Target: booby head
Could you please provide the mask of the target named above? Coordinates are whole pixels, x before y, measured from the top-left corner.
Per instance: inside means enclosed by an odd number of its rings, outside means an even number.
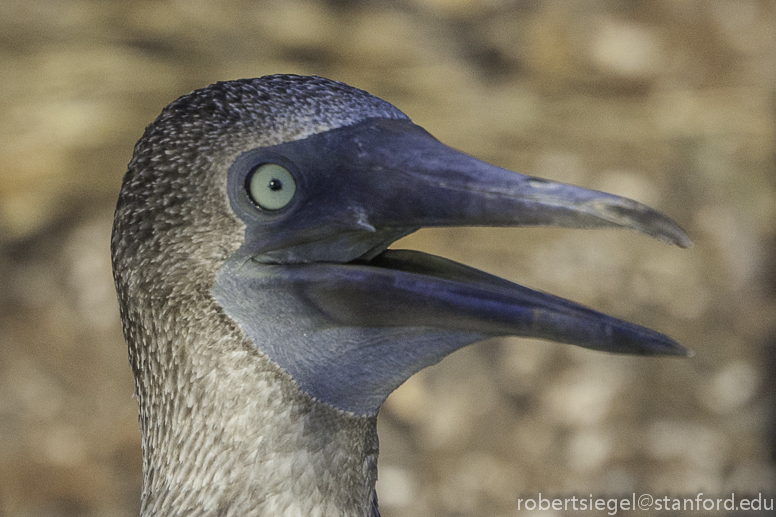
[[[415,251],[387,249],[398,239],[426,226],[558,226],[572,228],[625,227],[682,247],[691,245],[687,235],[669,218],[637,202],[609,194],[527,176],[493,166],[445,146],[392,105],[354,87],[317,77],[279,75],[218,83],[179,98],[165,109],[137,144],[122,187],[116,212],[112,245],[115,280],[138,393],[146,456],[163,447],[160,428],[178,421],[172,415],[193,415],[208,404],[225,406],[207,410],[239,426],[248,411],[265,411],[239,395],[252,392],[255,404],[258,388],[245,385],[256,381],[262,388],[282,385],[274,416],[288,419],[280,405],[295,403],[299,413],[321,411],[371,423],[386,397],[414,373],[466,345],[494,336],[530,336],[609,352],[651,355],[687,355],[687,350],[664,335],[541,292],[537,292],[443,258]],[[162,462],[147,461],[146,470],[162,470]],[[193,395],[189,384],[196,382],[208,387]],[[215,390],[232,394],[213,399]],[[170,475],[165,490],[178,479]]]

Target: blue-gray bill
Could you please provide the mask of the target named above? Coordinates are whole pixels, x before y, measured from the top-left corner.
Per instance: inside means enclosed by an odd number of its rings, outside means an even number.
[[[411,375],[461,347],[492,336],[530,336],[614,353],[686,356],[690,352],[669,337],[545,293],[538,292],[445,259],[413,251],[386,250],[390,244],[422,227],[459,226],[555,226],[575,228],[618,227],[631,229],[685,248],[692,244],[680,227],[662,214],[635,201],[605,193],[517,174],[488,164],[451,149],[408,120],[369,119],[358,124],[329,131],[300,140],[244,152],[229,170],[229,197],[233,209],[246,225],[246,241],[219,272],[213,293],[226,312],[242,326],[262,350],[290,374],[300,387],[317,399],[356,414],[375,414],[387,396]],[[280,164],[287,185],[293,181],[295,191],[283,198],[281,209],[259,210],[246,187],[262,164]],[[278,182],[268,186],[277,191]]]

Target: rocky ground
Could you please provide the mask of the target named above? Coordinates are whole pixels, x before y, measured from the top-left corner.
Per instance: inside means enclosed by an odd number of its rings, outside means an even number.
[[[523,338],[492,340],[460,351],[411,379],[388,400],[381,414],[380,498],[384,516],[516,516],[520,498],[638,494],[723,497],[776,492],[774,411],[776,332],[776,2],[764,0],[583,0],[565,3],[553,0],[219,1],[4,0],[0,6],[0,346],[0,516],[137,516],[141,473],[135,402],[111,279],[108,246],[113,204],[134,142],[165,104],[182,94],[215,81],[283,72],[321,75],[355,85],[392,102],[445,143],[506,168],[633,197],[669,214],[689,232],[696,246],[683,251],[631,233],[610,231],[467,229],[422,231],[399,244],[448,257],[660,330],[696,351],[690,360],[617,357]],[[558,510],[541,515],[575,515]]]

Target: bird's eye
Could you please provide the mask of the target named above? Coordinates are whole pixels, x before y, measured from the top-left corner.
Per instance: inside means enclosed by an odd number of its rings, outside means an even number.
[[[250,196],[254,203],[265,210],[278,210],[286,206],[292,199],[296,190],[296,184],[294,178],[288,170],[278,164],[267,163],[257,167],[248,178],[247,187]]]

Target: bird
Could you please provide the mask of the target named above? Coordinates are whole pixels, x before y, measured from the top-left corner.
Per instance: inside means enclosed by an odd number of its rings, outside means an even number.
[[[424,227],[479,226],[504,227],[627,228],[683,248],[692,245],[688,235],[667,216],[631,199],[504,170],[444,145],[391,104],[360,89],[317,76],[275,75],[219,82],[180,97],[162,110],[136,144],[118,196],[111,239],[112,268],[138,406],[143,462],[141,516],[379,516],[376,482],[378,453],[377,414],[386,397],[412,375],[464,346],[495,336],[528,336],[612,353],[689,356],[689,350],[663,334],[422,251],[388,248],[397,240]]]

